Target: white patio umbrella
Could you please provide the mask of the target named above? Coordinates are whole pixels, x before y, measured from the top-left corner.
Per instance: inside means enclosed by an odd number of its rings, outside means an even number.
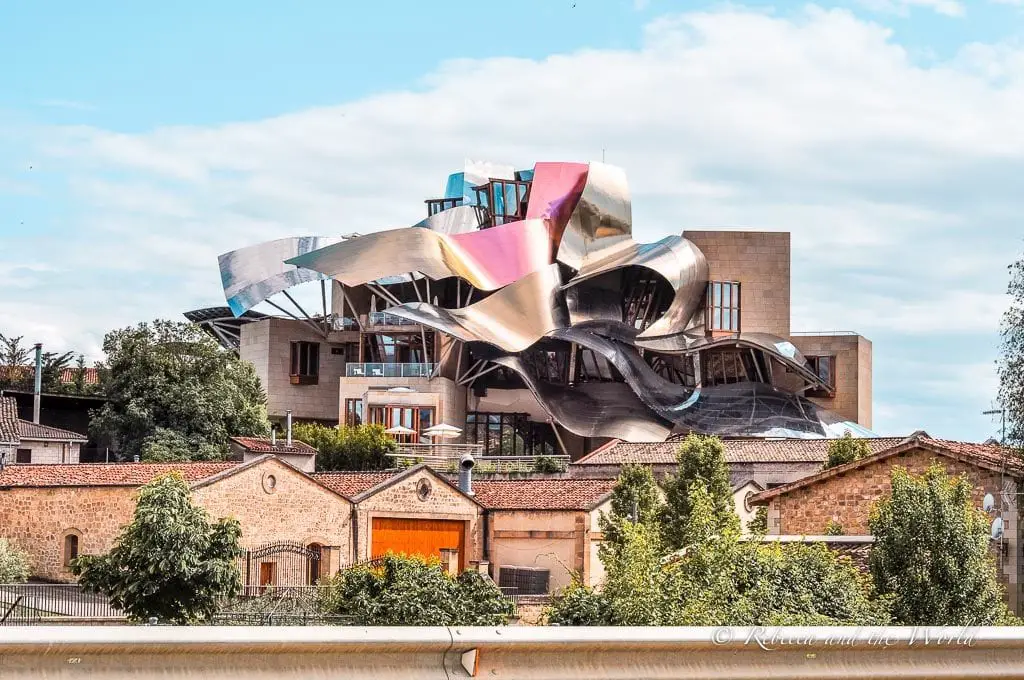
[[[426,436],[435,437],[441,439],[452,438],[456,438],[462,434],[462,430],[454,426],[445,423],[441,423],[423,431],[421,434]]]
[[[399,424],[385,430],[385,433],[392,435],[412,435],[416,434],[416,431],[412,429]]]

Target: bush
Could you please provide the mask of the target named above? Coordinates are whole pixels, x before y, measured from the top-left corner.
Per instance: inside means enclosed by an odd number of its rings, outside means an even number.
[[[293,437],[317,449],[316,464],[317,471],[342,471],[379,470],[392,468],[405,463],[398,463],[386,454],[397,453],[397,445],[393,438],[386,433],[383,426],[375,424],[352,426],[329,427],[314,423],[298,423],[293,426]]]
[[[610,621],[610,615],[607,600],[602,594],[574,579],[571,584],[553,596],[551,605],[546,612],[547,623],[565,626],[595,626],[608,625]]]
[[[852,462],[871,454],[867,443],[860,439],[854,439],[848,429],[841,438],[830,441],[827,451],[827,459],[822,469],[827,469]]]
[[[563,472],[564,468],[561,463],[554,458],[549,456],[540,456],[534,460],[533,467],[533,471],[537,473],[556,473]]]
[[[26,581],[30,574],[30,566],[28,554],[10,543],[7,538],[0,538],[0,583],[17,583]]]
[[[844,527],[840,523],[833,519],[830,519],[824,530],[824,534],[828,536],[840,536],[845,535]]]
[[[459,626],[485,626],[504,625],[513,612],[514,606],[489,579],[474,571],[467,571],[455,577],[443,572],[438,560],[389,554],[376,564],[351,567],[324,581],[322,605],[325,614],[349,617],[354,625],[373,626],[417,626],[436,625]]]

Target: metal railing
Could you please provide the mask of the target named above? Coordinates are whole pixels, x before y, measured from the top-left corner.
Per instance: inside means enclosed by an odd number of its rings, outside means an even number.
[[[125,613],[112,606],[105,596],[84,591],[78,584],[55,584],[19,583],[17,584],[0,584],[0,625],[19,625],[56,623],[66,619],[125,619]]]
[[[388,312],[371,312],[368,316],[370,325],[395,325],[399,326],[410,325],[417,325],[417,322]]]
[[[430,363],[346,363],[345,377],[400,378],[429,378],[434,370],[435,364]]]
[[[400,466],[425,463],[433,469],[445,472],[456,472],[462,456],[468,453],[474,457],[475,464],[474,472],[480,474],[537,472],[538,461],[542,459],[553,461],[560,468],[557,472],[564,472],[568,467],[570,456],[482,456],[483,444],[399,444],[398,452],[386,455],[395,459]]]
[[[841,331],[833,330],[831,331],[813,331],[791,332],[790,335],[794,337],[809,336],[855,336],[860,334],[854,331]]]

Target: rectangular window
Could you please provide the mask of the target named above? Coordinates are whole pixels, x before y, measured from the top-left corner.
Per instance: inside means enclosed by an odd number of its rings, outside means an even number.
[[[820,356],[807,356],[806,358],[812,370],[820,379],[833,388],[833,390],[823,389],[820,388],[807,390],[806,395],[811,397],[824,398],[829,398],[834,396],[834,388],[836,381],[836,361],[834,356],[828,355]]]
[[[23,464],[31,464],[31,449],[17,449],[16,454],[16,463]]]
[[[292,342],[291,347],[290,374],[292,384],[317,384],[319,373],[319,357],[320,347],[319,343],[307,342]]]
[[[707,294],[706,319],[706,327],[708,331],[719,331],[740,332],[740,282],[709,282]]]
[[[345,424],[351,426],[357,426],[363,423],[363,399],[345,399]]]

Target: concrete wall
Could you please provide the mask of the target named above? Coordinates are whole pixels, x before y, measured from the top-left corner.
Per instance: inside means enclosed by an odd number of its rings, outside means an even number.
[[[571,583],[573,572],[582,569],[582,558],[577,549],[577,522],[584,518],[584,513],[576,511],[531,511],[493,510],[489,512],[490,552],[494,580],[500,583],[500,570],[504,567],[526,567],[546,569],[550,572],[550,591],[555,592]]]
[[[786,232],[709,231],[687,231],[682,234],[702,251],[708,261],[710,281],[738,281],[741,285],[741,332],[769,332],[781,337],[788,337],[790,332],[790,295],[791,291],[790,246],[790,234]]]
[[[15,453],[17,449],[31,449],[31,464],[80,463],[80,443],[33,440],[22,439],[16,448]],[[10,463],[17,459],[13,453],[9,458]]]
[[[811,398],[812,401],[869,429],[872,425],[872,343],[861,335],[801,335],[791,338],[794,345],[806,356],[834,356],[836,361],[835,397],[830,398]]]
[[[440,377],[432,379],[424,378],[395,378],[345,377],[338,382],[338,400],[339,408],[337,419],[344,420],[345,399],[362,399],[364,419],[369,419],[369,406],[414,406],[433,407],[435,411],[435,425],[444,422],[460,428],[464,428],[466,413],[466,388],[458,385],[452,380]],[[399,386],[412,388],[414,392],[389,392],[386,388]]]

